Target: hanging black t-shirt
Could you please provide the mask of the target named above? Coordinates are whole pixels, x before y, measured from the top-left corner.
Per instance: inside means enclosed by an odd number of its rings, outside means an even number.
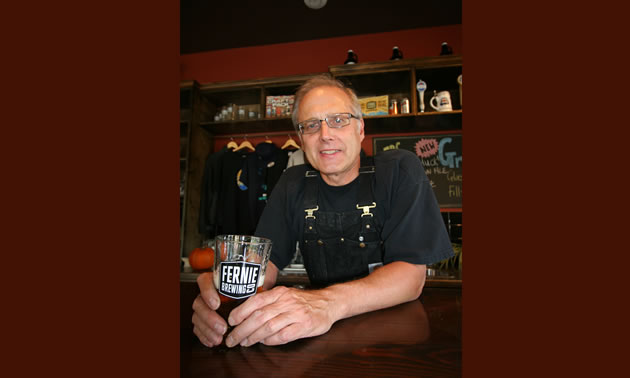
[[[201,186],[200,197],[199,214],[198,231],[205,238],[212,238],[216,235],[217,231],[219,215],[219,211],[222,169],[222,159],[224,154],[230,150],[226,147],[223,148],[217,152],[209,154],[205,163]]]
[[[248,199],[247,204],[249,208],[249,218],[241,225],[241,234],[252,234],[255,230],[257,224],[267,202],[268,197],[278,181],[288,162],[288,151],[283,150],[271,143],[262,142],[255,146],[256,151],[248,155],[243,164],[240,179],[247,188],[246,190]]]
[[[432,188],[418,157],[406,150],[391,150],[377,154],[374,158],[375,172],[371,181],[377,208],[372,209],[381,230],[381,239],[384,244],[384,264],[400,261],[416,264],[431,264],[453,256],[452,247]],[[281,177],[269,199],[258,224],[255,235],[272,239],[273,245],[270,260],[281,270],[291,261],[295,251],[296,242],[303,244],[302,232],[304,223],[303,198],[306,171],[312,168],[308,165],[298,165],[287,169]],[[318,203],[320,211],[342,211],[356,208],[358,185],[358,179],[342,187],[330,187],[319,177]]]
[[[241,190],[238,184],[238,176],[246,159],[252,153],[245,150],[238,151],[229,151],[225,152],[222,158],[222,172],[220,192],[219,197],[220,201],[219,206],[220,211],[217,220],[218,226],[217,234],[247,234],[252,232],[247,226],[250,218],[247,191]]]

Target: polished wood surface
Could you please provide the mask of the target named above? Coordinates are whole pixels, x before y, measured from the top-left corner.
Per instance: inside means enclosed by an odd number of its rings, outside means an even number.
[[[394,376],[461,377],[461,323],[462,308],[460,288],[426,288],[419,300],[342,320],[334,324],[329,332],[317,337],[297,340],[282,346],[267,346],[259,344],[249,347],[224,347],[208,348],[202,345],[193,334],[190,320],[192,315],[191,304],[198,292],[195,283],[181,282],[181,305],[180,364],[181,377],[231,377],[268,376],[309,377],[332,376]]]

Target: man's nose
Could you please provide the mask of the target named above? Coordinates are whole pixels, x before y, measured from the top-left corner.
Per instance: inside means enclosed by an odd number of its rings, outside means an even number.
[[[324,139],[328,139],[332,137],[330,133],[330,128],[326,120],[322,120],[321,122],[321,126],[319,131],[320,133],[320,138]]]

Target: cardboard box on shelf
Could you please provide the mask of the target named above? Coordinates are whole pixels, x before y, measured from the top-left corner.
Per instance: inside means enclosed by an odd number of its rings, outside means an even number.
[[[359,100],[363,116],[384,115],[389,114],[389,95],[384,95],[382,96],[377,96],[361,98]]]
[[[266,96],[266,117],[269,118],[275,117],[290,116],[292,111],[295,98],[295,95],[286,95],[282,96]]]

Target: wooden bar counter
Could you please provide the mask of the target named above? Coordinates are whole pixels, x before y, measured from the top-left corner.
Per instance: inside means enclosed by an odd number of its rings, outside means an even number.
[[[461,342],[462,308],[461,281],[456,285],[441,285],[437,283],[426,285],[420,299],[390,308],[360,315],[339,321],[325,334],[317,337],[297,340],[281,346],[266,346],[259,343],[249,347],[237,346],[233,348],[222,347],[208,348],[201,344],[192,332],[192,303],[199,291],[193,279],[183,279],[180,283],[180,377],[319,377],[323,376],[336,377],[397,377],[412,376],[435,377],[461,377],[462,363],[462,346]],[[278,283],[291,286],[287,281]]]

